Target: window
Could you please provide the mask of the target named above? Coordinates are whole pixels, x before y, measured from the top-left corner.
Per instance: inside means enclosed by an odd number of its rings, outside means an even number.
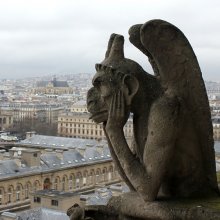
[[[62,190],[65,191],[66,178],[64,177],[63,176],[62,183]]]
[[[37,157],[37,153],[35,153],[34,152],[33,157]]]
[[[12,194],[13,189],[9,188],[8,191],[8,203],[10,203],[11,202]]]
[[[51,205],[54,206],[58,206],[58,200],[51,200]]]
[[[0,205],[2,205],[2,190],[0,190]]]
[[[16,200],[19,201],[20,199],[20,190],[21,190],[20,186],[17,186],[16,193]]]
[[[76,180],[76,188],[79,188],[80,186],[80,181],[78,177]]]
[[[26,185],[25,190],[25,199],[28,199],[29,197],[29,185]]]
[[[54,187],[56,191],[58,188],[58,179],[56,178],[54,183]]]
[[[72,175],[70,178],[71,178],[69,181],[69,190],[72,190],[73,183],[72,179]]]
[[[41,203],[41,198],[39,197],[34,197],[34,203]]]

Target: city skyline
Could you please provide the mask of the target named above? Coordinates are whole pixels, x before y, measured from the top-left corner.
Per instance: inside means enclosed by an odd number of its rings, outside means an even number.
[[[197,57],[205,80],[220,81],[220,76],[218,72],[220,65],[218,61],[220,57],[220,52],[219,33],[218,29],[220,21],[219,14],[220,4],[217,0],[213,0],[212,3],[205,1],[177,1],[169,0],[165,2],[160,0],[156,1],[134,1],[135,0],[105,1],[95,0],[91,2],[87,0],[79,1],[58,0],[52,1],[9,0],[0,2],[0,79],[5,78],[18,78],[42,76],[50,74],[54,75],[85,72],[90,73],[95,72],[94,64],[103,60],[107,44],[110,34],[114,32],[124,35],[125,39],[125,56],[134,60],[141,64],[148,72],[152,73],[152,70],[145,56],[138,51],[134,46],[129,43],[128,36],[128,30],[131,25],[145,22],[152,19],[158,18],[169,21],[178,27],[185,34],[192,46]]]

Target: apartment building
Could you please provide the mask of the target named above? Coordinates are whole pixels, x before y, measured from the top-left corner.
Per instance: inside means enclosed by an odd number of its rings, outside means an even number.
[[[97,140],[101,139],[105,139],[105,135],[104,133],[102,124],[98,124],[94,123],[90,118],[89,120],[89,113],[83,112],[85,113],[79,112],[71,112],[60,115],[58,118],[58,134],[59,136],[68,137],[76,137],[90,139],[97,139]],[[127,138],[131,138],[133,133],[133,124],[131,119],[130,118],[124,128],[125,137]]]
[[[13,125],[13,120],[14,122],[13,116],[12,114],[5,112],[4,112],[0,110],[0,131],[6,131],[12,127]]]
[[[82,191],[94,188],[98,184],[110,184],[120,181],[120,178],[110,155],[106,142],[100,142],[93,140],[76,139],[72,138],[56,137],[39,135],[35,135],[18,143],[14,144],[14,147],[7,152],[1,151],[0,156],[0,213],[7,209],[8,210],[12,210],[21,207],[30,208],[30,193],[33,193],[39,190],[54,190],[66,192],[75,192]]]

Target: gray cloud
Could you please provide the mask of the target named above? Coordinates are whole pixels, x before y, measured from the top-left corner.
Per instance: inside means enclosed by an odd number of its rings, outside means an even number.
[[[220,76],[218,72],[220,68],[219,60],[220,56],[220,32],[219,28],[220,24],[219,14],[220,8],[220,4],[218,0],[207,1],[203,0],[182,0],[178,1],[172,0],[159,0],[155,1],[151,0],[108,0],[104,1],[100,0],[83,0],[79,1],[67,0],[40,0],[36,1],[32,0],[9,0],[0,2],[0,78],[11,77],[37,76],[47,74],[73,73],[84,72],[93,72],[95,63],[99,62],[103,59],[108,39],[111,33],[116,32],[124,35],[126,40],[125,49],[125,54],[129,57],[141,63],[146,70],[151,71],[150,67],[145,56],[141,54],[138,50],[129,44],[127,32],[130,26],[136,23],[143,23],[148,20],[156,18],[160,18],[169,21],[181,29],[188,38],[194,49],[201,66],[204,78],[212,80],[220,80]]]

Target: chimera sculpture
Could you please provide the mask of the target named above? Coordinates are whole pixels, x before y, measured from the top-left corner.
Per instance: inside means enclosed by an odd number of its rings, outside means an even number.
[[[147,56],[155,75],[150,75],[136,62],[124,57],[124,37],[117,34],[111,34],[105,58],[100,64],[96,64],[96,73],[93,79],[93,87],[88,91],[87,104],[92,119],[97,123],[102,123],[109,145],[112,157],[122,178],[127,184],[132,192],[129,196],[125,196],[128,200],[119,199],[116,205],[120,206],[124,201],[127,205],[123,213],[128,212],[133,216],[149,217],[149,219],[162,219],[161,216],[165,216],[164,219],[171,219],[169,211],[165,213],[156,210],[161,204],[152,207],[153,201],[187,198],[206,198],[219,195],[216,173],[211,116],[206,92],[199,64],[191,46],[184,34],[175,26],[163,20],[152,20],[145,23],[132,26],[129,31],[130,42]],[[123,128],[130,114],[132,114],[134,134],[133,146],[129,148],[123,132]],[[140,210],[135,203],[144,204]],[[144,213],[138,216],[137,212]],[[130,204],[134,205],[129,208]]]
[[[130,41],[147,56],[155,72],[155,76],[146,73],[140,65],[135,62],[124,57],[123,46],[124,40],[123,36],[113,34],[110,39],[105,59],[102,63],[96,65],[97,72],[93,79],[94,88],[100,95],[99,99],[95,100],[92,92],[88,92],[88,109],[91,113],[94,121],[104,123],[104,127],[114,159],[124,179],[131,189],[136,191],[146,201],[156,200],[159,190],[162,196],[170,197],[184,197],[213,195],[218,193],[215,165],[211,119],[208,101],[204,84],[197,59],[188,41],[182,32],[170,23],[160,20],[153,20],[141,25],[135,25],[129,29]],[[134,153],[130,150],[123,133],[123,128],[131,111],[133,115],[134,135]],[[102,101],[105,108],[100,110],[99,106]],[[99,103],[96,110],[96,103]]]

